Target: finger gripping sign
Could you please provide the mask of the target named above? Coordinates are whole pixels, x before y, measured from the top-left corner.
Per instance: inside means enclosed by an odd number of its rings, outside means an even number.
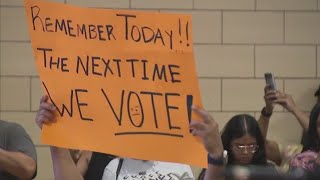
[[[68,148],[89,150],[145,160],[154,160],[184,163],[202,167],[206,166],[206,154],[201,142],[194,138],[187,127],[191,117],[190,104],[201,106],[201,102],[193,52],[191,19],[190,15],[174,14],[169,14],[123,10],[114,10],[83,8],[40,0],[25,0],[26,17],[28,22],[32,46],[39,75],[44,92],[49,96],[49,100],[57,107],[55,123],[44,126],[42,133],[42,142],[49,145]]]

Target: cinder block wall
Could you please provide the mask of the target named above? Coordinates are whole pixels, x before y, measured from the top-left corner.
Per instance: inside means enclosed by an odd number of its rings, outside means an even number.
[[[312,96],[320,82],[320,0],[53,0],[57,2],[90,7],[129,9],[166,12],[189,13],[193,15],[194,42],[195,56],[204,105],[214,116],[221,126],[232,116],[237,113],[249,113],[258,117],[261,109],[264,105],[263,96],[264,81],[263,76],[264,72],[273,72],[276,76],[278,89],[293,95],[296,102],[302,109],[309,111],[317,99]],[[23,125],[32,137],[37,147],[39,162],[38,180],[44,180],[53,179],[50,155],[48,148],[40,143],[40,133],[33,120],[42,94],[31,49],[23,4],[23,0],[0,0],[1,19],[0,40],[1,44],[0,75],[0,118],[6,120],[17,122]],[[284,144],[298,143],[301,137],[301,129],[293,116],[282,108],[277,107],[271,121],[269,132],[269,138]]]

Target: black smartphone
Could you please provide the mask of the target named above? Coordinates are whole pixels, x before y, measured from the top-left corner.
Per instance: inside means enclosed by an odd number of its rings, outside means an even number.
[[[265,73],[264,75],[266,83],[268,86],[270,90],[276,90],[276,85],[274,77],[272,73]]]

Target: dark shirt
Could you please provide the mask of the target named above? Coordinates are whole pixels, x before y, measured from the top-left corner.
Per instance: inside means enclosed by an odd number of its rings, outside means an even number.
[[[88,168],[84,177],[85,180],[101,180],[104,172],[105,167],[107,166],[112,159],[114,159],[114,156],[107,154],[100,153],[96,152],[93,152],[89,163]]]

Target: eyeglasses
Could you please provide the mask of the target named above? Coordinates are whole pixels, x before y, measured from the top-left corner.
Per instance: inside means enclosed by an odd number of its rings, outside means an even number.
[[[233,145],[233,150],[238,151],[236,152],[244,153],[245,151],[245,149],[248,153],[252,153],[252,154],[256,152],[259,146],[257,145]]]

